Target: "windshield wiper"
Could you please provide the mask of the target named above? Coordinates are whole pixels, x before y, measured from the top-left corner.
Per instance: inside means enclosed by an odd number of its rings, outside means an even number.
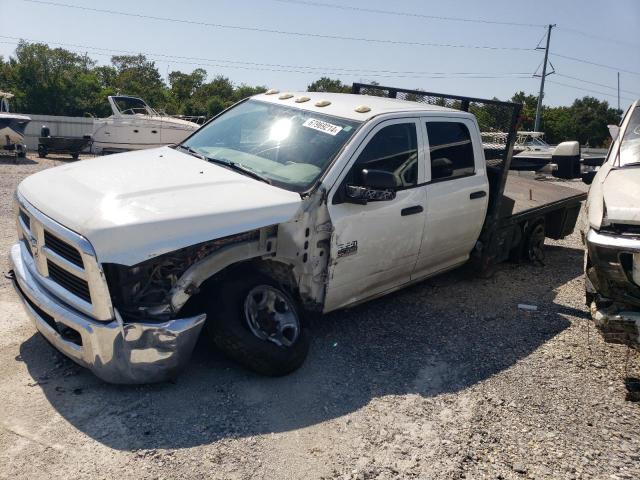
[[[176,146],[176,148],[179,148],[185,151],[191,155],[197,158],[204,160],[208,160],[208,158],[191,147],[183,145],[182,146],[181,144]]]
[[[203,156],[207,161],[221,165],[227,167],[251,177],[260,181],[262,181],[272,186],[272,181],[269,179],[259,174],[252,170],[245,167],[240,163],[224,160],[217,159],[212,157]]]

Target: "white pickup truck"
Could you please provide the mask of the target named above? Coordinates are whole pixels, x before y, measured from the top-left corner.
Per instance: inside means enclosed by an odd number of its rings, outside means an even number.
[[[376,87],[375,95],[404,96],[420,102],[352,94],[268,92],[246,99],[217,116],[179,145],[104,157],[46,170],[25,179],[15,192],[19,242],[11,250],[14,284],[37,328],[53,346],[106,381],[120,383],[143,383],[171,379],[187,361],[204,325],[215,346],[245,366],[267,375],[283,375],[302,365],[309,347],[308,314],[329,312],[385,294],[467,262],[471,256],[481,271],[508,257],[522,256],[540,260],[545,236],[560,238],[572,232],[584,193],[513,173],[507,180],[520,105]],[[486,120],[491,113],[509,133],[508,147],[498,151],[482,143],[478,121],[472,111]]]
[[[626,344],[640,350],[640,99],[630,106],[619,127],[611,126],[613,141],[606,161],[594,177],[587,201],[589,228],[587,235],[587,254],[585,260],[585,278],[586,300],[591,309],[593,319],[607,342]]]

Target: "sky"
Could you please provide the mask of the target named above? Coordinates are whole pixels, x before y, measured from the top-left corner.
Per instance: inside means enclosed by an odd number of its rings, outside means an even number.
[[[25,0],[0,0],[0,56],[12,56],[18,38],[42,42],[87,54],[102,64],[108,64],[112,54],[144,53],[155,61],[164,79],[172,69],[189,72],[198,67],[207,70],[210,79],[219,74],[229,77],[235,84],[263,85],[282,90],[303,90],[321,75],[341,79],[344,83],[376,81],[382,85],[480,97],[510,98],[515,91],[537,94],[541,80],[532,76],[543,61],[544,50],[534,50],[545,42],[546,24],[556,24],[551,33],[550,59],[556,73],[547,77],[544,101],[545,105],[570,105],[575,98],[590,95],[617,106],[617,73],[620,69],[621,109],[640,97],[640,0],[445,0],[366,0],[112,0],[103,3],[86,0],[55,0],[37,3]],[[67,5],[122,12],[139,16],[124,15],[71,8]],[[368,11],[362,9],[391,11],[397,14]],[[584,61],[611,66],[607,69]],[[173,19],[169,21],[149,16]]]

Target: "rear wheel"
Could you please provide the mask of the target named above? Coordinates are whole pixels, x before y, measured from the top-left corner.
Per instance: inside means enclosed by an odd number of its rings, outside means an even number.
[[[530,228],[526,236],[524,252],[525,259],[532,262],[537,262],[544,264],[545,255],[544,244],[546,236],[544,222],[538,222]]]
[[[251,272],[224,282],[219,295],[210,304],[208,311],[207,328],[214,345],[233,360],[258,373],[271,376],[279,376],[287,374],[299,368],[306,358],[309,348],[309,336],[301,318],[299,305],[290,293],[282,286],[268,276]]]

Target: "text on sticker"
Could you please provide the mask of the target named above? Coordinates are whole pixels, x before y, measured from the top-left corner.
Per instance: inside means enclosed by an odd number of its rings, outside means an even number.
[[[326,122],[316,119],[310,118],[303,123],[303,126],[317,130],[334,136],[339,133],[342,129],[342,127]]]

